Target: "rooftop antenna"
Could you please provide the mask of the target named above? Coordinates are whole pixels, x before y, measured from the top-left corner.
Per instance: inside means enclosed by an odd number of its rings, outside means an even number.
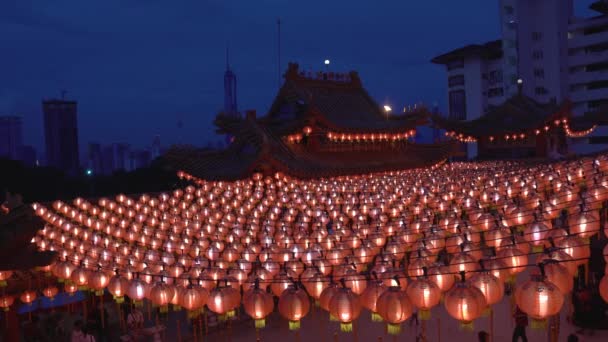
[[[227,44],[226,51],[226,70],[230,70],[229,57],[229,44]]]
[[[277,20],[277,45],[278,43],[277,50],[277,54],[278,66],[277,64],[278,72],[278,86],[280,89],[281,85],[281,21],[279,17]]]

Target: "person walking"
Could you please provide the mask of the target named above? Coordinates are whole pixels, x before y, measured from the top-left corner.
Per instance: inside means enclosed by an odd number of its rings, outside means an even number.
[[[517,342],[521,337],[521,341],[526,342],[528,341],[526,334],[526,328],[528,324],[528,318],[526,313],[521,310],[517,305],[514,313],[513,317],[515,321],[515,326],[512,338],[512,342]]]

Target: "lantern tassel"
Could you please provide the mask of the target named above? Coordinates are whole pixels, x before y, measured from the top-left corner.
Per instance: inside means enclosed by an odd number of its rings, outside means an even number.
[[[418,315],[419,319],[424,320],[430,320],[431,316],[431,311],[427,309],[421,309],[418,311]]]
[[[336,317],[330,314],[329,315],[329,321],[332,322],[337,322],[338,320]]]
[[[535,330],[546,330],[547,328],[547,319],[540,320],[536,319],[532,319],[531,322],[531,328]]]
[[[461,321],[459,326],[461,331],[469,332],[473,332],[474,330],[474,322],[472,321],[467,321],[469,322],[463,321]]]
[[[289,330],[291,331],[295,331],[300,329],[300,321],[289,321]]]
[[[122,296],[113,296],[113,298],[115,301],[115,302],[119,304],[124,302],[124,297]]]
[[[492,311],[492,308],[488,306],[489,307],[486,307],[482,313],[482,317],[489,317]]]
[[[353,327],[352,322],[345,323],[341,322],[343,323],[340,323],[340,327],[342,332],[348,333],[353,331]]]
[[[266,324],[265,319],[258,319],[253,323],[255,323],[255,327],[256,329],[260,329],[265,328]]]
[[[373,312],[371,314],[371,318],[372,322],[381,322],[383,321],[382,317],[377,313]]]
[[[387,326],[387,330],[388,334],[393,335],[399,335],[401,332],[401,324],[394,324],[388,323]]]

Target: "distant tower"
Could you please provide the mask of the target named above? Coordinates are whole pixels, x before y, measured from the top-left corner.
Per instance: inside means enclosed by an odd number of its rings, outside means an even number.
[[[0,158],[7,158],[15,160],[19,160],[21,156],[20,155],[21,149],[23,148],[22,135],[22,122],[21,117],[13,116],[2,116],[0,119]]]
[[[65,99],[65,92],[62,92],[62,99],[56,99],[44,100],[42,104],[43,108],[44,127],[46,151],[46,163],[47,165],[61,170],[71,175],[77,175],[80,169],[79,158],[78,129],[77,116],[77,101],[69,101]]]
[[[237,105],[237,80],[235,75],[230,68],[229,59],[229,51],[227,47],[226,52],[226,69],[224,77],[224,114],[231,116],[239,116]]]
[[[160,136],[158,135],[156,135],[153,140],[151,152],[151,159],[153,160],[161,156],[161,145]]]

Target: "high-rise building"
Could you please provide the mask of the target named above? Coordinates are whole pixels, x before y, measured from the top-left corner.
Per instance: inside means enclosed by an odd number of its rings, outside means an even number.
[[[160,136],[158,135],[156,135],[153,140],[152,144],[151,153],[151,159],[154,160],[159,157],[160,157],[161,153],[161,145]]]
[[[499,40],[483,44],[468,45],[434,58],[431,62],[446,66],[448,89],[448,115],[450,119],[473,120],[487,112],[491,106],[500,105],[520,91],[525,95],[540,103],[571,101],[573,115],[583,115],[608,104],[608,1],[599,1],[590,6],[600,14],[590,18],[579,18],[574,15],[573,0],[499,0],[501,36]],[[570,138],[571,151],[584,153],[607,148],[608,139],[608,126],[601,126],[588,138]],[[469,144],[467,153],[470,158],[476,156],[476,144]]]
[[[239,116],[237,105],[237,81],[236,76],[230,68],[229,59],[229,52],[227,48],[226,55],[226,70],[224,76],[224,114],[231,116]]]
[[[0,116],[0,158],[7,158],[15,160],[20,160],[20,152],[23,145],[22,138],[22,121],[20,117],[14,116]]]
[[[87,168],[94,174],[104,174],[103,159],[102,149],[101,144],[97,143],[89,143],[88,150],[88,161]]]
[[[71,175],[77,175],[80,169],[79,158],[77,107],[77,101],[70,101],[63,99],[56,99],[46,100],[42,101],[44,120],[44,125],[46,152],[46,165],[52,167],[59,169]]]

